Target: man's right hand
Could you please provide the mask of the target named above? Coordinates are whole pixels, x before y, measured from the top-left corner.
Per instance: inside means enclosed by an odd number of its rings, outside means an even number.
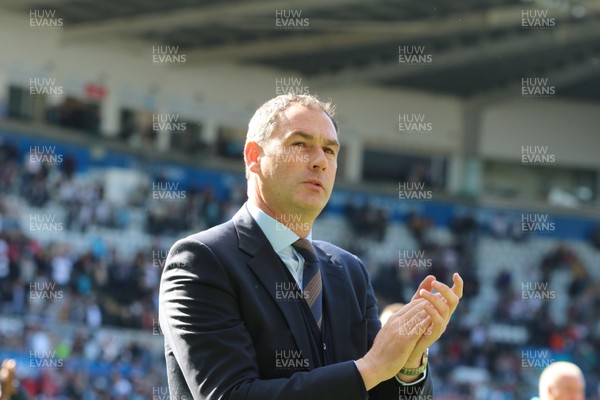
[[[367,391],[384,381],[389,379],[396,375],[405,364],[420,338],[429,331],[432,321],[425,308],[428,301],[422,298],[412,301],[393,314],[377,335],[371,348],[364,357],[356,361],[357,367],[363,379]]]

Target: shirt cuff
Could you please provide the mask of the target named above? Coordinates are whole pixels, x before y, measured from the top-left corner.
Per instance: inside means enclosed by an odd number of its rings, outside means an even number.
[[[428,366],[423,373],[421,378],[420,378],[413,382],[408,383],[404,382],[397,377],[399,376],[395,375],[394,377],[398,383],[399,383],[403,386],[411,386],[416,385],[422,382],[426,379],[427,376]],[[357,372],[359,372],[356,364],[356,360],[354,360],[354,362]],[[360,376],[360,373],[357,374]]]
[[[417,380],[413,382],[407,383],[399,379],[397,375],[394,376],[397,382],[401,384],[403,386],[411,386],[416,385],[423,382],[426,379],[427,375],[428,368],[426,368],[422,375],[422,377]]]

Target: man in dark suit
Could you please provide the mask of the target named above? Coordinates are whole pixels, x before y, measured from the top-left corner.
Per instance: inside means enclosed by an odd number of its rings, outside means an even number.
[[[432,383],[427,367],[427,348],[440,338],[462,295],[462,279],[455,273],[452,289],[430,276],[421,283],[412,301],[393,314],[382,329],[376,302],[366,269],[357,257],[329,243],[312,240],[312,224],[328,201],[334,184],[339,143],[330,105],[306,95],[283,95],[269,101],[259,108],[250,122],[244,152],[249,200],[230,221],[178,241],[170,250],[161,279],[159,306],[160,323],[164,336],[170,395],[172,399],[325,400],[432,398]]]

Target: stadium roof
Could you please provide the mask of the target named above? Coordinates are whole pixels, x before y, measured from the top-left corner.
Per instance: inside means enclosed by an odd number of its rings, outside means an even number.
[[[26,13],[32,10],[56,10],[56,14],[64,19],[64,44],[118,39],[129,44],[178,46],[187,56],[187,66],[219,61],[268,66],[309,78],[312,85],[343,85],[350,82],[410,88],[468,98],[495,98],[511,95],[524,78],[547,78],[563,96],[600,101],[600,0],[517,1],[513,0],[379,0],[375,1],[337,0],[101,0],[56,0],[50,3],[42,0],[4,0],[0,7]],[[415,52],[425,56],[415,63],[400,61],[400,55]]]

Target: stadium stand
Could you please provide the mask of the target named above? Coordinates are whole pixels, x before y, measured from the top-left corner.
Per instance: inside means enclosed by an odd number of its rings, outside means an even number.
[[[243,201],[239,178],[222,171],[222,182],[235,182],[228,191],[225,187],[178,188],[185,198],[157,199],[147,185],[134,186],[123,205],[106,199],[106,177],[114,173],[114,166],[93,167],[82,162],[42,163],[32,171],[27,140],[6,133],[0,136],[1,201],[0,206],[0,311],[2,315],[0,357],[13,357],[22,365],[45,365],[53,368],[20,368],[20,379],[26,390],[35,398],[90,398],[141,399],[166,390],[161,340],[156,311],[158,280],[168,247],[177,237],[225,221]],[[340,190],[334,197],[315,227],[315,236],[348,247],[363,258],[372,275],[382,309],[387,303],[408,301],[416,284],[429,272],[446,281],[452,271],[458,270],[466,280],[465,297],[443,341],[431,348],[434,359],[445,360],[432,368],[436,379],[436,398],[493,398],[519,392],[535,395],[536,375],[549,360],[569,359],[581,366],[591,388],[599,384],[599,360],[590,356],[590,349],[600,346],[600,332],[597,325],[600,296],[597,289],[600,253],[583,234],[595,226],[593,221],[570,221],[577,229],[561,231],[561,235],[538,235],[511,237],[509,229],[501,229],[496,217],[511,218],[515,210],[474,208],[465,214],[463,205],[429,203],[420,211],[403,209],[397,199],[381,196],[366,201],[363,193]],[[155,185],[153,191],[166,189],[164,177],[145,172],[143,167],[129,170]],[[86,149],[75,146],[65,159],[84,160]],[[209,180],[197,169],[194,179],[198,184]],[[167,207],[171,221],[166,220],[159,207]],[[548,288],[536,287],[536,282],[548,282]],[[558,301],[550,302],[541,297],[550,295]]]

